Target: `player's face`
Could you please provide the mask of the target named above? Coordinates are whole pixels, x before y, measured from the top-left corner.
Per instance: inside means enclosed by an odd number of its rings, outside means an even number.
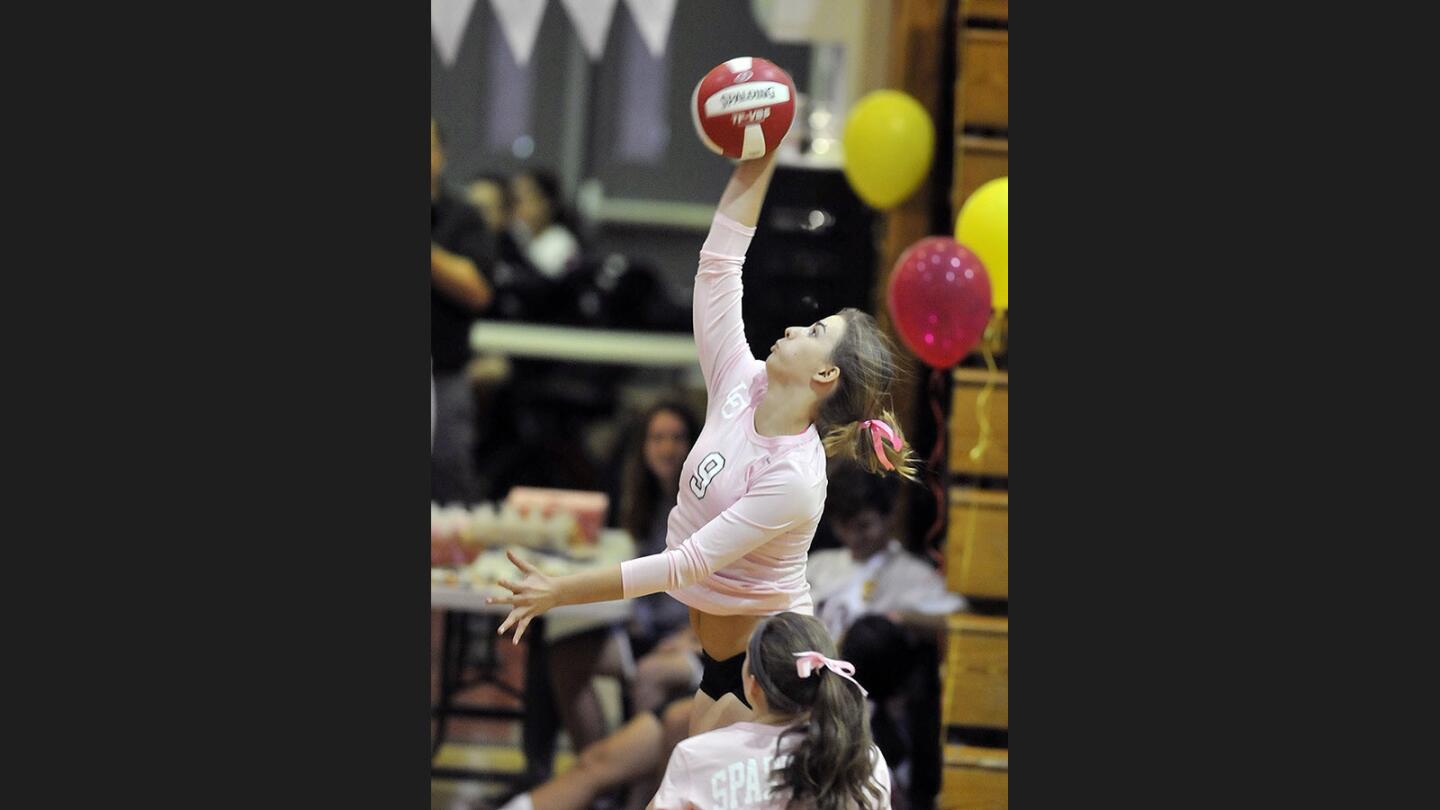
[[[786,329],[783,337],[775,343],[766,359],[767,372],[789,382],[799,382],[807,380],[826,382],[838,379],[838,370],[831,361],[832,352],[843,336],[847,325],[843,317],[837,314],[805,326],[793,326]]]

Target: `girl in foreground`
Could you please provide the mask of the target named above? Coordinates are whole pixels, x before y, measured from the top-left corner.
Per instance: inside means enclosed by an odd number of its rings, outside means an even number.
[[[676,746],[650,810],[694,810],[698,808],[756,808],[760,810],[877,810],[890,807],[889,768],[870,737],[864,691],[851,676],[854,670],[847,662],[835,660],[837,653],[826,629],[816,618],[793,613],[783,613],[760,622],[751,637],[743,670],[744,691],[755,710],[754,722],[741,722],[684,740]]]

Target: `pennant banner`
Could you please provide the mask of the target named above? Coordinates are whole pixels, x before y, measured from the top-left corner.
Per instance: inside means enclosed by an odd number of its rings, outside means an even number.
[[[475,0],[431,0],[432,22],[432,32],[438,52],[443,64],[448,68],[454,65],[474,4]]]
[[[523,66],[527,64],[531,56],[546,5],[544,0],[490,0],[490,4],[499,23],[506,42],[517,64]]]
[[[676,0],[625,0],[626,5],[651,55],[657,59],[664,55],[676,5]]]
[[[617,0],[561,0],[568,13],[586,52],[591,60],[598,60],[603,53]]]

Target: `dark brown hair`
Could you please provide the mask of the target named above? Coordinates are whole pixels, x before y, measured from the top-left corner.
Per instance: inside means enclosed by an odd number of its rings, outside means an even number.
[[[666,400],[651,406],[635,423],[629,449],[624,460],[623,482],[620,507],[620,525],[638,542],[643,542],[648,535],[656,506],[661,496],[660,483],[646,465],[644,459],[644,447],[650,424],[656,415],[663,412],[673,413],[685,424],[689,444],[693,446],[698,437],[699,423],[691,410],[677,401]]]
[[[787,612],[767,618],[756,626],[747,649],[750,673],[756,678],[772,711],[796,715],[797,721],[782,732],[776,748],[791,734],[804,735],[790,750],[788,760],[773,773],[775,792],[789,791],[789,807],[819,810],[879,810],[883,791],[873,778],[876,764],[865,701],[856,685],[823,667],[803,680],[798,675],[794,653],[813,650],[833,659],[839,655],[823,623],[811,616]]]
[[[828,489],[823,517],[833,520],[848,521],[866,510],[873,510],[888,520],[893,514],[899,497],[900,482],[892,476],[879,477],[868,474],[851,461],[843,461],[835,464],[827,471]]]
[[[897,375],[896,354],[887,336],[880,330],[873,317],[858,309],[848,308],[837,313],[846,320],[846,329],[831,353],[831,361],[840,371],[836,390],[820,403],[815,426],[822,436],[827,457],[851,459],[868,473],[883,475],[888,472],[875,454],[871,428],[861,424],[868,420],[877,419],[887,423],[903,441],[903,435],[889,403],[889,390]],[[895,473],[911,481],[918,481],[916,457],[907,444],[897,451],[881,432],[881,446]]]

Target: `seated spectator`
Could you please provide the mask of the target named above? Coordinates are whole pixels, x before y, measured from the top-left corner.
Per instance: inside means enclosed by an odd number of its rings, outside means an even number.
[[[846,464],[830,472],[825,517],[842,548],[811,552],[807,569],[817,616],[840,642],[841,656],[855,665],[857,678],[869,691],[874,740],[897,775],[892,800],[895,808],[932,806],[940,783],[938,654],[947,614],[967,610],[965,598],[947,591],[944,580],[930,563],[907,551],[891,533],[890,522],[899,493],[897,480],[869,475]]]
[[[466,187],[466,199],[477,211],[491,232],[503,233],[508,231],[513,213],[513,200],[510,194],[508,181],[503,176],[492,174],[482,174],[471,181]]]
[[[576,751],[581,751],[605,735],[603,715],[592,681],[596,675],[614,676],[630,683],[632,706],[637,713],[659,713],[665,704],[676,698],[693,694],[700,681],[699,643],[690,629],[688,608],[662,592],[633,601],[633,616],[624,634],[618,627],[600,627],[560,637],[547,636],[553,703]],[[622,466],[624,477],[610,522],[627,530],[636,541],[638,554],[655,553],[665,548],[666,520],[676,501],[680,469],[700,427],[690,409],[676,402],[662,402],[651,407],[637,420]],[[633,660],[636,655],[643,655],[637,666]]]
[[[440,127],[432,117],[431,183],[432,211],[431,283],[431,353],[435,421],[432,444],[432,501],[444,503],[473,503],[481,494],[473,460],[477,419],[474,393],[465,369],[470,359],[469,330],[475,318],[493,304],[494,292],[487,274],[493,270],[495,254],[494,236],[470,207],[449,194],[441,180],[445,159]]]
[[[521,251],[531,266],[547,278],[557,281],[577,265],[581,256],[581,246],[561,198],[558,181],[551,173],[539,170],[528,170],[511,177],[510,190],[515,203],[510,231]]]
[[[676,744],[687,736],[694,696],[678,699],[656,712],[640,712],[615,733],[582,751],[571,769],[533,788],[512,797],[501,806],[499,810],[584,810],[588,808],[616,806],[605,801],[610,793],[629,786],[624,806],[628,810],[642,810],[653,796],[666,763]]]

